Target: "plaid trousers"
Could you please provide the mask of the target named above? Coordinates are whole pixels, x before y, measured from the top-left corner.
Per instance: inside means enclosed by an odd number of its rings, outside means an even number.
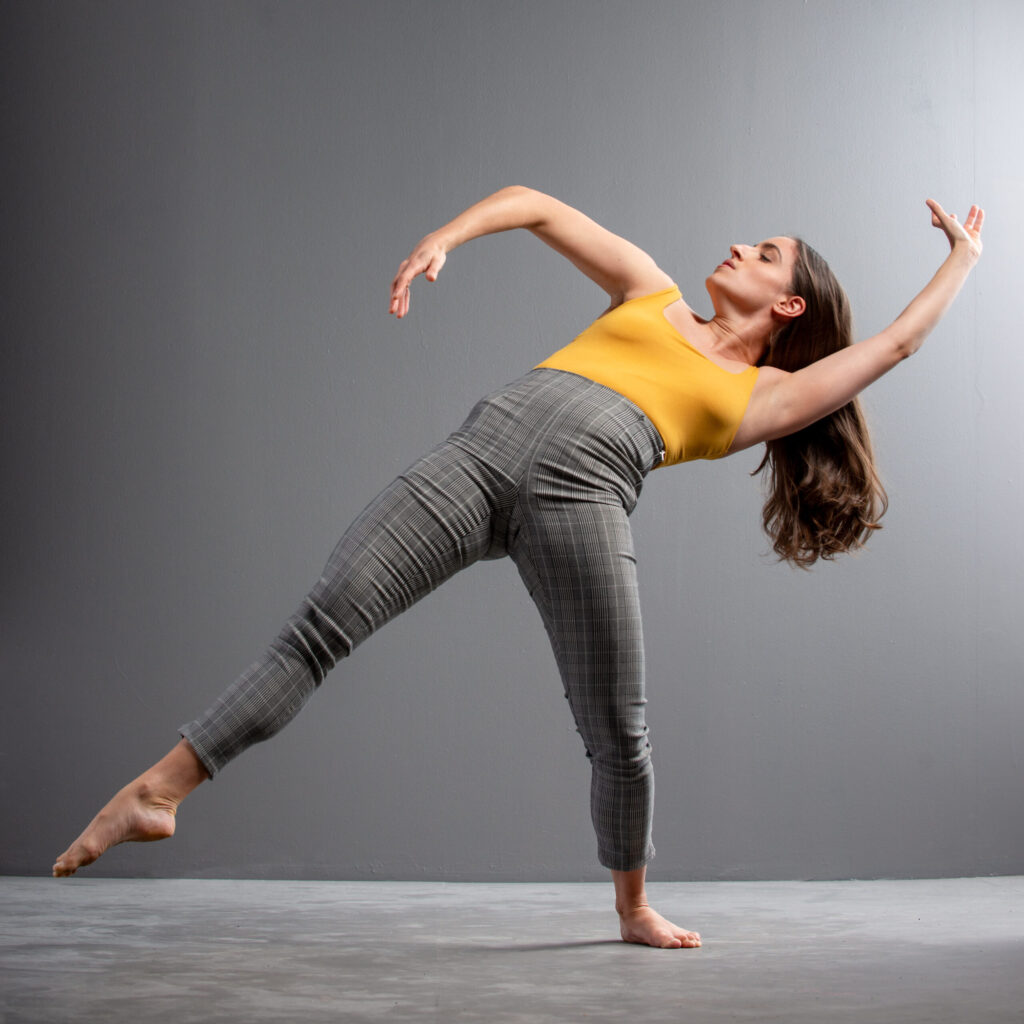
[[[665,457],[660,433],[637,406],[611,389],[569,372],[541,367],[479,401],[461,427],[404,472],[366,507],[336,545],[320,578],[268,648],[201,717],[180,728],[211,776],[250,744],[267,739],[290,721],[337,663],[379,627],[474,561],[509,556],[514,561],[548,631],[567,699],[592,766],[591,807],[600,864],[619,871],[640,868],[652,857],[653,773],[645,714],[643,642],[634,550],[628,518],[636,504],[645,475]]]

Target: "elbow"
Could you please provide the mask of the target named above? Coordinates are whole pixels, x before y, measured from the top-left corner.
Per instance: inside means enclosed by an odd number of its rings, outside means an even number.
[[[917,352],[923,342],[923,338],[908,338],[897,342],[894,346],[894,363],[897,364],[905,360]]]
[[[535,197],[539,195],[536,191],[526,186],[518,185],[509,185],[500,188],[488,197],[491,201],[520,204],[534,201]]]
[[[498,194],[514,195],[518,196],[539,195],[537,191],[527,186],[517,185],[509,185],[500,189]]]
[[[517,203],[523,214],[523,221],[520,226],[532,231],[543,226],[549,222],[559,206],[558,201],[548,194],[526,186],[508,186],[503,192],[513,201]]]
[[[914,332],[906,331],[892,331],[889,338],[891,353],[891,361],[894,366],[913,355],[920,347],[923,341],[923,337],[919,336]]]

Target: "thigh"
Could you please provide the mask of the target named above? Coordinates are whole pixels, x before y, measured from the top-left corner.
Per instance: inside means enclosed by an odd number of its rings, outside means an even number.
[[[458,450],[443,444],[408,469],[371,502],[337,543],[319,580],[261,657],[252,663],[200,718],[182,727],[182,731],[212,776],[250,744],[272,737],[294,717],[337,662],[384,623],[487,551],[491,528],[488,499],[473,461]]]
[[[541,502],[529,510],[518,530],[512,556],[540,612],[550,638],[568,700],[589,754],[601,761],[620,762],[643,758],[649,749],[644,711],[644,651],[634,547],[626,509],[612,501]]]
[[[486,471],[470,455],[445,442],[412,465],[371,501],[336,544],[319,579],[307,597],[299,614],[331,638],[328,645],[339,655],[345,655],[372,632],[459,571],[483,557],[490,548],[492,499],[487,490]]]

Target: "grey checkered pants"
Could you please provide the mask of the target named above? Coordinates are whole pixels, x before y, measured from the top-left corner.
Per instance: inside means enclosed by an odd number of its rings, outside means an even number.
[[[539,368],[478,402],[461,428],[404,472],[368,505],[336,545],[319,580],[269,647],[200,718],[180,728],[211,775],[252,743],[267,739],[289,722],[336,664],[379,627],[475,560],[511,556],[540,612],[550,638],[568,700],[592,765],[591,807],[601,864],[620,871],[640,868],[652,855],[653,772],[644,711],[643,645],[634,550],[628,520],[647,472],[663,458],[660,434],[635,405],[612,390],[574,374]]]

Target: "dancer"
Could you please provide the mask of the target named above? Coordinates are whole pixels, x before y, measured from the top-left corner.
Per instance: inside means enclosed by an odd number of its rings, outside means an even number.
[[[479,401],[462,426],[403,473],[367,506],[337,544],[319,580],[268,648],[202,716],[180,728],[181,740],[167,755],[114,796],[52,868],[55,876],[69,876],[118,842],[158,840],[173,835],[180,800],[254,742],[267,739],[289,722],[336,664],[377,628],[472,562],[508,555],[514,561],[548,631],[567,697],[592,766],[591,807],[600,863],[611,870],[622,939],[662,947],[699,947],[699,934],[669,923],[648,905],[643,882],[652,847],[653,773],[644,711],[643,644],[629,516],[651,469],[697,459],[717,459],[764,442],[768,489],[762,520],[777,554],[803,568],[863,545],[887,504],[856,395],[915,351],[945,313],[980,255],[983,211],[973,205],[963,225],[929,199],[932,224],[945,232],[951,250],[934,276],[897,319],[876,336],[853,345],[847,297],[823,259],[799,238],[775,237],[755,245],[737,244],[704,282],[715,314],[704,320],[684,302],[674,282],[646,253],[557,199],[517,185],[492,194],[418,242],[392,282],[389,311],[401,320],[409,313],[412,281],[421,274],[435,282],[451,250],[475,237],[525,227],[576,265],[610,295],[609,308],[574,340],[518,380]]]

